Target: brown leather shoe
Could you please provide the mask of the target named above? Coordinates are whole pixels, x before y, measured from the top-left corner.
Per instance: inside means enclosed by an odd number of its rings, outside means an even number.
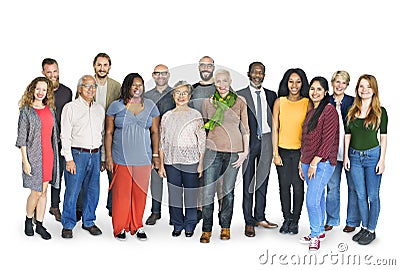
[[[249,225],[245,225],[245,236],[250,237],[254,237],[255,235],[255,233],[254,226]]]
[[[200,240],[201,243],[208,243],[210,242],[211,234],[213,233],[209,232],[202,232],[202,234]]]
[[[161,214],[159,214],[151,213],[151,214],[148,218],[145,223],[147,225],[155,225],[157,220],[161,218]]]
[[[346,225],[343,230],[343,232],[349,233],[355,231],[355,227],[350,226]]]
[[[230,228],[221,228],[220,239],[223,240],[229,240],[230,238]]]
[[[277,228],[278,226],[277,224],[270,222],[266,220],[262,221],[260,221],[255,223],[257,227],[258,226],[261,226],[265,228],[271,229],[272,228]]]
[[[95,225],[89,226],[91,227],[86,227],[82,225],[82,228],[85,230],[89,231],[91,235],[101,235],[102,233],[102,231]]]
[[[329,225],[325,225],[324,228],[325,231],[329,231],[332,230],[333,226]]]
[[[56,221],[62,222],[61,221],[61,213],[59,208],[55,208],[51,207],[49,210],[49,213],[55,216]]]
[[[62,238],[66,238],[68,239],[73,237],[73,234],[71,229],[68,229],[64,228],[63,227],[62,232],[61,234]]]

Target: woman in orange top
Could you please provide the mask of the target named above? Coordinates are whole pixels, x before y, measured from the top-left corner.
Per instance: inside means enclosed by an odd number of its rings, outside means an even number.
[[[304,197],[304,186],[303,181],[299,178],[298,168],[300,157],[302,126],[308,111],[312,108],[312,104],[307,97],[309,85],[305,72],[301,69],[295,68],[286,71],[279,85],[278,96],[274,104],[273,111],[273,129],[272,133],[273,153],[273,161],[276,166],[279,180],[281,206],[283,214],[284,221],[280,229],[280,233],[285,233],[298,234],[298,223],[302,208]],[[290,205],[293,197],[293,207]],[[291,186],[293,189],[293,196],[291,193]]]

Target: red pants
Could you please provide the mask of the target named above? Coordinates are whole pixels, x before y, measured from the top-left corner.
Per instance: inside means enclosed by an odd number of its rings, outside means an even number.
[[[113,178],[110,187],[112,191],[112,220],[114,237],[115,236],[124,230],[133,234],[135,233],[137,229],[143,227],[143,221],[142,221],[145,208],[148,188],[150,179],[151,165],[143,166],[125,166],[116,164],[114,165]]]

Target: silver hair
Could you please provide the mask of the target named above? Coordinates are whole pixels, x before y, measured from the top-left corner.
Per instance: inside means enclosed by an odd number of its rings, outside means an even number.
[[[83,80],[89,77],[93,79],[95,81],[96,81],[92,75],[83,75],[78,81],[77,87],[81,86],[83,84]]]
[[[189,94],[190,95],[191,95],[193,90],[193,86],[186,81],[185,80],[181,80],[177,82],[176,82],[174,86],[173,87],[173,92],[175,92],[175,89],[181,86],[186,86],[188,88]]]
[[[218,74],[223,74],[227,75],[230,81],[232,80],[231,77],[230,72],[228,70],[224,69],[219,69],[215,71],[214,75],[214,79],[216,78]]]
[[[93,78],[94,81],[96,81],[94,77],[91,75],[83,75],[78,81],[76,94],[75,97],[76,100],[79,96],[79,87],[83,84],[83,80],[89,77],[92,78]]]

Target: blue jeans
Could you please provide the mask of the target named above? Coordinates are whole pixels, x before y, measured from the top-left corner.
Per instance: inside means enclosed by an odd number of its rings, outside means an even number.
[[[213,221],[214,201],[216,186],[215,188],[216,182],[222,175],[223,180],[222,189],[222,205],[220,213],[220,224],[222,228],[230,228],[233,212],[234,192],[235,183],[239,168],[233,168],[231,164],[238,159],[238,153],[219,152],[208,149],[207,148],[203,160],[205,171],[204,169],[203,205],[202,209],[203,215],[203,221],[202,232],[212,232]]]
[[[331,178],[328,183],[327,187],[326,206],[326,214],[327,216],[326,225],[337,226],[340,224],[340,187],[343,164],[343,161],[337,161],[337,164]],[[347,181],[348,192],[346,225],[354,227],[360,226],[361,219],[359,211],[356,192],[353,180],[352,180],[350,172],[345,169],[345,173]]]
[[[310,164],[302,164],[302,168],[303,172],[307,185],[306,200],[306,204],[309,218],[310,226],[310,237],[316,237],[324,233],[325,209],[326,205],[325,196],[325,188],[329,181],[336,166],[331,165],[329,161],[324,162],[319,162],[316,171],[315,178],[309,179],[307,175]]]
[[[174,227],[174,231],[180,231],[184,229],[187,232],[193,232],[197,224],[197,199],[199,183],[198,173],[197,170],[198,164],[187,165],[177,164],[172,165],[165,165],[166,175],[167,173],[168,191],[169,205],[170,219]],[[184,201],[185,215],[183,209],[183,203]]]
[[[363,227],[367,228],[370,230],[375,230],[377,225],[378,218],[380,211],[380,198],[379,196],[381,180],[382,175],[376,175],[376,167],[380,157],[380,146],[379,146],[363,151],[359,151],[352,148],[349,149],[350,173],[353,178],[358,200],[358,204],[361,216]]]
[[[95,212],[99,201],[100,185],[100,151],[93,153],[81,152],[78,150],[72,149],[73,159],[76,165],[76,174],[72,174],[64,168],[65,190],[62,217],[61,221],[64,229],[73,229],[76,224],[76,202],[82,186],[82,218],[84,227],[89,227],[93,225],[96,218]]]

